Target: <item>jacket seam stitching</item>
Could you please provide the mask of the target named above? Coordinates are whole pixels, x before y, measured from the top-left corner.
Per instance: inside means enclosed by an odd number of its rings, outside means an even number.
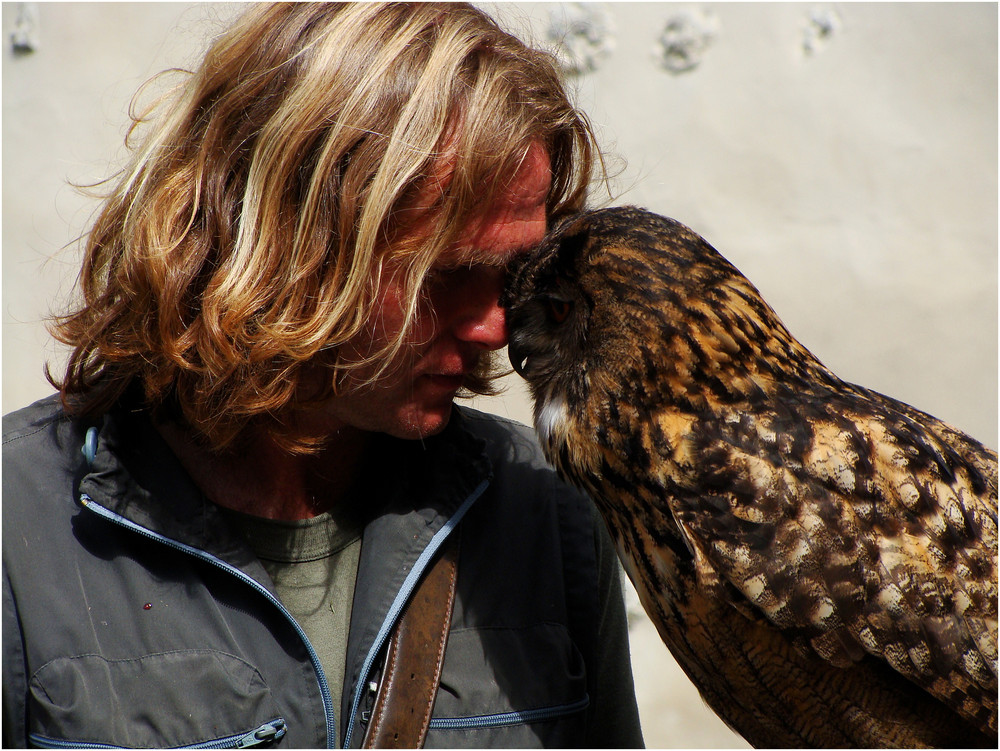
[[[20,440],[29,438],[41,432],[55,424],[61,422],[65,422],[69,419],[63,416],[58,416],[46,420],[42,423],[38,425],[32,430],[24,432],[17,432],[13,435],[8,435],[3,438],[2,445],[6,445]]]
[[[270,690],[270,686],[263,678],[256,666],[240,657],[221,650],[200,648],[192,649],[178,649],[161,652],[156,652],[130,658],[108,658],[98,652],[91,652],[74,655],[57,657],[48,661],[36,669],[28,679],[28,684],[44,688],[44,683],[34,681],[39,673],[55,663],[62,661],[75,661],[95,657],[100,659],[108,664],[116,664],[137,663],[148,658],[169,656],[179,654],[200,654],[223,655],[239,662],[250,669],[259,677],[263,684]]]

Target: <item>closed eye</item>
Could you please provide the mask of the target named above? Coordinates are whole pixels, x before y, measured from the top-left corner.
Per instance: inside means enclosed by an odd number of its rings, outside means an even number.
[[[552,322],[559,324],[563,323],[569,316],[573,309],[573,302],[568,300],[552,297],[546,298],[546,310]]]

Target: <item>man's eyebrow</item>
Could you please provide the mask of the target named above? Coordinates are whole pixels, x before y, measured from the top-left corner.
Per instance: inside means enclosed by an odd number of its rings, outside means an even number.
[[[436,264],[439,268],[455,269],[472,266],[482,266],[498,268],[506,268],[519,257],[533,250],[538,244],[533,244],[520,247],[512,247],[501,251],[493,250],[487,252],[471,248],[455,251],[439,258]]]

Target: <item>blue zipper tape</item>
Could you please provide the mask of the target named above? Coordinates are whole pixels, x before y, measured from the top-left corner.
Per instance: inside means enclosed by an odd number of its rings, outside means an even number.
[[[386,616],[364,661],[353,699],[343,747],[349,749],[356,717],[369,676],[375,661],[401,614],[421,575],[439,548],[472,505],[485,491],[489,484],[489,479],[482,481],[456,511],[434,535],[420,555],[409,572],[388,611]]]
[[[463,729],[506,726],[538,722],[555,719],[577,713],[587,708],[590,702],[589,695],[585,695],[582,699],[572,703],[550,707],[475,716],[455,718],[432,718],[429,723],[429,729]]]
[[[285,720],[277,718],[249,732],[236,734],[188,746],[174,747],[185,749],[215,749],[250,748],[276,742],[286,734]],[[29,737],[32,746],[40,748],[65,749],[117,749],[126,747],[105,744],[53,739],[33,732]]]
[[[195,557],[233,575],[263,596],[274,605],[292,626],[305,645],[314,669],[323,700],[327,731],[327,747],[332,749],[336,731],[336,725],[329,685],[317,654],[305,633],[292,615],[276,597],[257,581],[237,568],[202,550],[156,533],[98,504],[88,494],[81,494],[80,501],[83,507],[112,522],[148,538]]]

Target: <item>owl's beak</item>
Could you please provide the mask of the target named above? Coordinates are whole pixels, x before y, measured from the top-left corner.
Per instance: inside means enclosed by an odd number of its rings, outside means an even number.
[[[512,340],[508,346],[508,356],[513,369],[521,378],[526,378],[525,372],[527,367],[528,357]]]

